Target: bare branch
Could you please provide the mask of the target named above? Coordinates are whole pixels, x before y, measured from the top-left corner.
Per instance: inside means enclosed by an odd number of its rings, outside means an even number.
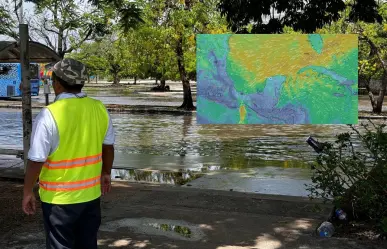
[[[366,77],[368,76],[365,75],[362,77],[365,82],[365,86],[368,93],[369,97],[371,101],[372,106],[374,106],[375,100],[375,98],[373,94],[371,89],[370,88],[370,82],[372,77],[370,76]],[[366,64],[363,64],[360,69],[359,72],[359,76],[363,72],[365,65]]]
[[[14,3],[14,12],[17,18],[17,20],[20,20],[18,9],[20,8],[19,3],[19,1],[13,1]]]
[[[79,46],[90,38],[93,32],[92,28],[90,27],[88,31],[84,37],[84,38],[79,41],[79,42],[75,44],[77,45],[73,45],[68,49],[64,50],[63,53],[70,53],[75,49],[79,47]]]
[[[40,29],[36,29],[36,30],[39,34],[45,41],[48,46],[52,49],[56,51],[57,49],[51,41],[50,37],[46,34],[42,28]]]
[[[43,17],[44,21],[40,20],[42,19],[32,20],[30,20],[30,23],[31,31],[33,31],[40,37],[45,40],[45,42],[51,49],[56,50],[56,47],[52,42],[48,34],[47,35],[47,31],[50,32],[50,31],[46,29],[45,24],[48,21],[44,18],[46,17]],[[43,22],[43,25],[42,23]]]
[[[47,31],[52,32],[58,35],[59,35],[59,32],[50,28],[49,29],[46,25],[48,21],[44,16],[43,25],[44,29]]]

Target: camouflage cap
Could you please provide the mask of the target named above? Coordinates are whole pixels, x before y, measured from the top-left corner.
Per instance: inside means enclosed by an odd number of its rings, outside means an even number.
[[[84,85],[87,80],[88,75],[87,70],[85,65],[78,61],[70,58],[66,58],[56,63],[53,68],[53,72],[57,75],[56,76],[60,78],[66,82],[70,85]]]

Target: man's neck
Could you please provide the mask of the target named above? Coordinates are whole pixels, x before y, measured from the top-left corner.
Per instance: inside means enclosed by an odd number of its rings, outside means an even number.
[[[62,94],[66,94],[73,95],[79,98],[82,98],[86,96],[87,95],[82,95],[81,96],[82,92],[64,92],[66,91],[62,92],[56,95],[54,102],[60,99]]]
[[[63,91],[59,93],[55,96],[58,96],[62,94],[76,94],[74,95],[82,93],[81,91]]]
[[[79,94],[82,92],[80,91],[63,91],[63,93],[72,94]]]

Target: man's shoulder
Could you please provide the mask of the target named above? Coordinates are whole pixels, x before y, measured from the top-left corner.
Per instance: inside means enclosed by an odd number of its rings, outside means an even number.
[[[103,102],[97,99],[86,96],[85,97],[79,98],[68,98],[60,99],[45,107],[50,110],[50,111],[58,109],[62,110],[75,104],[80,105],[85,105],[86,108],[91,106],[97,106],[102,109],[106,111],[107,111],[107,109]],[[86,101],[82,103],[82,101]]]
[[[105,104],[101,101],[97,99],[89,97],[86,97],[87,99],[93,103],[102,107],[106,109],[106,108]]]
[[[37,123],[49,126],[50,125],[52,124],[53,118],[52,114],[47,105],[46,107],[42,108],[42,109],[38,114],[36,117],[34,122]]]
[[[51,117],[51,113],[49,109],[50,105],[43,107],[39,113],[38,112],[37,118],[40,117]]]

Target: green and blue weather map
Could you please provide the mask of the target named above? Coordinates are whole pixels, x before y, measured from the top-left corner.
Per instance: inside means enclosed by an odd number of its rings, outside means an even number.
[[[197,36],[197,124],[358,124],[358,35],[333,35],[308,34],[302,35],[284,34],[252,35],[224,34],[219,35],[203,34]]]

